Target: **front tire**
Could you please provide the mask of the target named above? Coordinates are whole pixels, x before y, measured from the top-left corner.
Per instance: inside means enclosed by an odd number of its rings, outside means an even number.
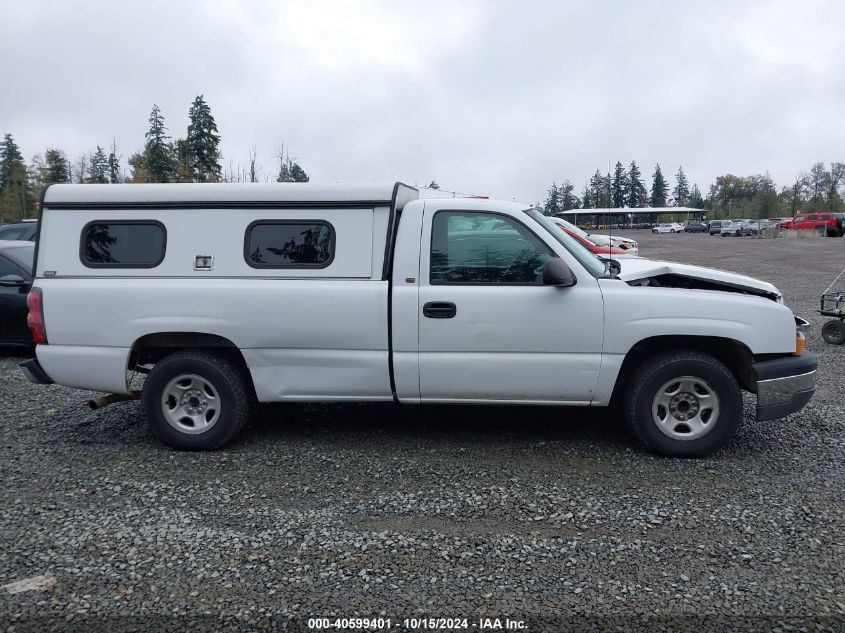
[[[832,319],[824,323],[821,331],[823,340],[828,344],[839,345],[845,343],[845,322],[838,319]]]
[[[186,450],[212,450],[222,447],[239,434],[250,417],[254,396],[244,370],[237,364],[223,356],[199,351],[185,351],[172,354],[155,364],[145,381],[142,396],[151,430],[163,441],[174,448]]]
[[[739,385],[730,370],[713,356],[697,351],[678,351],[658,354],[644,361],[626,390],[625,401],[625,412],[627,423],[636,437],[651,449],[664,455],[676,457],[702,457],[710,455],[724,446],[737,430],[742,420],[742,397]]]

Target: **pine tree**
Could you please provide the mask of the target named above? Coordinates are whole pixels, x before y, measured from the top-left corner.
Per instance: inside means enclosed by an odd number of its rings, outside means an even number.
[[[683,170],[682,166],[679,166],[678,172],[676,174],[676,185],[672,191],[672,194],[674,199],[673,206],[684,206],[688,204],[688,200],[690,193],[688,180]]]
[[[632,161],[628,171],[627,204],[630,208],[636,208],[645,206],[647,201],[647,192],[644,184],[642,180],[640,171],[635,161]]]
[[[10,133],[6,133],[0,147],[0,221],[11,219],[18,219],[26,217],[32,209],[34,200],[29,185],[29,175],[20,150]]]
[[[579,208],[580,206],[580,201],[574,193],[574,187],[568,179],[565,179],[562,184],[558,189],[558,198],[560,211],[566,211]]]
[[[592,207],[593,193],[589,183],[587,182],[585,185],[582,197],[581,198],[581,208],[588,209]]]
[[[10,133],[6,133],[0,148],[0,196],[4,193],[7,187],[11,185],[21,170],[26,171],[26,169],[21,152]]]
[[[299,183],[309,182],[310,178],[303,168],[296,162],[292,162],[290,166],[290,173],[292,182],[301,182]]]
[[[549,216],[554,215],[561,210],[560,199],[560,192],[555,182],[553,182],[547,193],[547,197],[543,207],[543,214]]]
[[[175,181],[182,183],[195,182],[191,165],[191,156],[188,142],[184,139],[177,139],[173,144],[176,163]]]
[[[69,170],[67,157],[63,151],[58,149],[48,149],[45,153],[45,167],[44,184],[65,183],[69,182]]]
[[[122,178],[120,164],[120,157],[117,152],[116,142],[114,140],[108,156],[107,162],[108,182],[113,184],[122,182]]]
[[[95,153],[90,156],[87,166],[85,178],[85,183],[102,184],[108,183],[108,159],[103,149],[98,145]]]
[[[146,164],[146,154],[141,152],[136,152],[129,156],[128,162],[131,171],[130,174],[130,182],[135,183],[147,183],[152,182],[152,180]]]
[[[697,184],[694,184],[690,193],[688,197],[688,204],[690,207],[700,209],[704,208],[704,200]]]
[[[668,185],[663,176],[659,163],[657,163],[652,178],[652,183],[650,201],[652,207],[665,207],[668,190]]]
[[[612,199],[613,207],[617,208],[621,208],[625,206],[627,197],[627,174],[622,164],[619,160],[615,165],[612,184]]]
[[[152,111],[149,118],[150,127],[145,136],[146,140],[144,152],[144,166],[149,178],[150,182],[166,183],[174,181],[175,177],[176,164],[173,147],[169,140],[163,117],[158,106],[154,104]]]
[[[590,181],[591,198],[590,202],[592,208],[601,208],[605,205],[603,203],[605,199],[605,185],[604,178],[599,170],[596,170]]]
[[[276,180],[278,182],[309,182],[309,177],[302,167],[296,162],[290,158],[283,146],[278,152],[277,157],[279,164],[279,171]]]
[[[605,208],[613,208],[612,185],[612,176],[609,171],[602,179],[602,192],[600,203],[600,207]]]
[[[193,182],[216,182],[221,180],[222,168],[220,164],[221,154],[219,149],[220,139],[217,126],[208,104],[204,100],[202,95],[197,95],[189,109],[189,122],[186,139],[187,162]]]

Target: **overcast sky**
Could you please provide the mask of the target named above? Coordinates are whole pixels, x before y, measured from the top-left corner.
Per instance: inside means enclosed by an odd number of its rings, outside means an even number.
[[[452,0],[448,2],[178,1],[0,0],[0,133],[12,132],[27,159],[48,147],[61,147],[72,158],[116,140],[124,158],[142,147],[151,105],[158,103],[174,138],[184,135],[189,103],[200,92],[208,100],[221,132],[225,167],[245,158],[254,143],[267,172],[273,171],[273,155],[283,141],[315,181],[403,181],[424,184],[435,178],[443,188],[529,202],[540,201],[552,180],[572,179],[579,191],[596,168],[607,169],[608,162],[637,160],[649,184],[655,162],[673,175],[680,163],[704,192],[717,175],[769,172],[780,186],[817,161],[845,160],[845,55],[843,47],[844,2],[509,2]]]

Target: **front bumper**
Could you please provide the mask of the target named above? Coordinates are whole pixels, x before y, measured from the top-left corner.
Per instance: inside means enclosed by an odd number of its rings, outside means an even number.
[[[22,362],[19,366],[29,380],[34,383],[39,384],[53,384],[53,380],[48,376],[41,366],[37,358],[33,358]]]
[[[800,411],[811,399],[815,391],[818,363],[815,355],[804,350],[800,356],[789,356],[753,363],[752,367],[756,378],[758,403],[757,404],[757,420],[773,420]]]

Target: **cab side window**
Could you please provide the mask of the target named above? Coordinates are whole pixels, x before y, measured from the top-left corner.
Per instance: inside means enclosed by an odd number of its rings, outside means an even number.
[[[509,217],[495,214],[483,213],[440,211],[435,214],[432,229],[430,279],[432,284],[513,284],[542,285],[543,266],[552,255],[550,249],[523,225]]]

